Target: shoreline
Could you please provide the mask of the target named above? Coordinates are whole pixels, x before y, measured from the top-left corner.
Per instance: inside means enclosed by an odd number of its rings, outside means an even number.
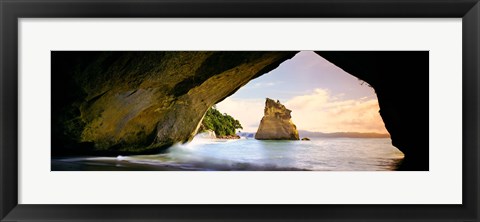
[[[228,135],[226,136],[222,136],[218,137],[217,135],[216,139],[227,139],[232,140],[237,139],[241,139],[241,137],[237,135]]]

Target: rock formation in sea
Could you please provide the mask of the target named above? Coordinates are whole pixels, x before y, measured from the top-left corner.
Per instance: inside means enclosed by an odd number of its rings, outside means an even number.
[[[267,97],[265,104],[264,115],[261,121],[258,129],[255,135],[255,139],[262,140],[299,140],[299,135],[297,130],[291,119],[291,113],[292,111],[288,109],[277,100],[277,102]]]

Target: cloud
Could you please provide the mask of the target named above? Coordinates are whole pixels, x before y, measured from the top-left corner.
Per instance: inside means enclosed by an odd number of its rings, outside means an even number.
[[[258,83],[250,84],[244,87],[247,88],[253,89],[260,88],[271,87],[281,83],[283,82],[265,82],[267,83],[260,82],[256,82]]]
[[[226,113],[232,116],[236,119],[240,121],[244,129],[241,131],[250,132],[256,132],[258,128],[260,121],[263,116],[264,112],[265,100],[263,99],[234,99],[229,97],[224,100],[216,105],[217,109],[222,113]]]
[[[373,99],[363,98],[356,100],[352,99],[348,100],[341,100],[342,96],[336,95],[330,95],[329,91],[317,88],[310,94],[294,97],[284,103],[286,107],[292,110],[292,120],[297,126],[297,128],[311,131],[328,132],[343,132],[347,131],[356,132],[370,132],[387,133],[383,121],[380,116],[378,102],[376,98]]]
[[[299,130],[304,130],[322,132],[368,132],[387,133],[383,121],[380,116],[378,102],[376,98],[366,97],[355,99],[344,100],[342,94],[332,95],[328,90],[318,88],[302,96],[296,96],[289,100],[280,102],[292,111],[292,120],[296,125]],[[216,105],[220,112],[227,113],[240,121],[243,127],[245,132],[256,132],[259,124],[262,117],[265,104],[265,99],[241,99],[227,98]]]

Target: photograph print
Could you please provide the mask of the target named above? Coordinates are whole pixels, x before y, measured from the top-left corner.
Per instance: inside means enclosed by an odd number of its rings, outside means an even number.
[[[51,51],[51,171],[429,171],[429,51]]]

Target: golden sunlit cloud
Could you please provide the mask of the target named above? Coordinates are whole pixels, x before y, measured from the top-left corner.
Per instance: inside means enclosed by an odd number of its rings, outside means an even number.
[[[387,133],[383,121],[380,116],[378,102],[376,98],[367,98],[344,100],[341,99],[342,95],[333,96],[326,90],[317,88],[311,94],[294,97],[290,100],[285,102],[286,107],[292,110],[292,119],[299,129],[322,132],[368,132]]]
[[[292,110],[292,120],[296,125],[299,130],[304,130],[316,132],[365,132],[388,133],[380,116],[378,102],[376,98],[370,98],[364,97],[360,99],[350,99],[346,100],[342,99],[343,94],[331,95],[328,90],[318,88],[308,94],[294,97],[287,101],[281,101],[288,109]],[[244,132],[256,132],[258,126],[263,115],[265,99],[237,99],[227,98],[216,106],[222,112],[230,114],[240,121],[244,128]]]

